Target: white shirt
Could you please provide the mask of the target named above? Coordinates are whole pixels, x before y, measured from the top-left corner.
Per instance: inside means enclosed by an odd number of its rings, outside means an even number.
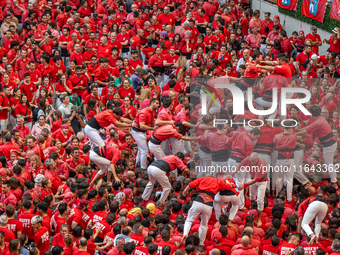
[[[62,112],[62,118],[66,118],[64,117],[71,114],[71,110],[72,104],[70,103],[66,106],[63,104],[57,109]]]

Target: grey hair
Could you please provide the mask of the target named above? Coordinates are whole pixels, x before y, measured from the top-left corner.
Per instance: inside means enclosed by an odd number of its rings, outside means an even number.
[[[117,246],[118,243],[123,240],[125,243],[125,239],[122,237],[118,237],[115,242],[115,246]]]
[[[47,159],[45,162],[45,165],[47,169],[51,169],[49,168],[53,165],[52,161],[53,163],[53,159],[49,159],[51,158]]]
[[[82,140],[85,136],[84,132],[81,131],[77,133],[77,138],[80,140]]]
[[[303,247],[301,246],[299,246],[295,249],[294,254],[295,255],[304,255],[305,251]]]
[[[6,225],[8,222],[8,216],[6,215],[1,215],[0,218],[0,225]]]
[[[301,75],[307,75],[308,74],[307,71],[303,71]]]
[[[119,217],[117,221],[118,225],[122,225],[126,223],[126,221],[127,221],[125,217],[120,217],[120,219]]]
[[[340,240],[336,239],[335,239],[332,244],[331,247],[334,252],[340,252]]]
[[[164,201],[160,200],[159,199],[156,203],[156,207],[158,207],[162,205],[164,205]]]
[[[24,117],[23,116],[19,116],[15,119],[18,120],[24,120]]]
[[[185,21],[182,25],[182,27],[186,28],[190,26],[188,25],[191,24],[187,21]]]
[[[33,224],[42,223],[43,219],[41,216],[34,216],[31,220],[31,224]]]
[[[133,232],[137,234],[142,230],[143,226],[142,227],[141,223],[137,222],[139,223],[134,224],[133,227]]]

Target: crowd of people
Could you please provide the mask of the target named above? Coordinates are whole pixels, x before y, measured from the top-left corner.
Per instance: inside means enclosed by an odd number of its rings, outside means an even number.
[[[339,80],[340,74],[340,29],[335,27],[330,38],[321,39],[313,25],[310,31],[294,31],[290,37],[280,23],[280,17],[266,12],[251,9],[251,0],[161,0],[157,1],[67,0],[5,0],[0,11],[0,34],[2,41],[0,48],[0,184],[0,255],[215,255],[285,255],[336,255],[340,253],[340,219],[338,171],[340,158]],[[295,105],[272,107],[282,88],[290,88],[289,99],[304,100],[307,94],[294,92],[294,87],[310,91],[311,98],[303,103],[310,115]],[[243,104],[233,99],[234,90],[213,87],[222,80],[242,91],[245,98],[244,115],[233,114],[236,108],[243,108]],[[318,48],[326,43],[330,47],[324,55]],[[249,105],[267,113],[256,116]],[[207,94],[211,95],[206,107],[202,106]]]

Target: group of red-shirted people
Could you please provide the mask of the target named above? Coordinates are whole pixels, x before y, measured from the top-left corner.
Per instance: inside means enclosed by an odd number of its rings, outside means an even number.
[[[338,175],[340,164],[340,81],[340,28],[334,28],[331,36],[322,40],[314,26],[308,31],[295,31],[289,36],[280,23],[280,16],[265,12],[261,21],[261,11],[251,9],[251,0],[139,0],[135,1],[89,0],[3,0],[0,11],[0,163],[0,255],[271,255],[338,255],[340,251],[340,199]],[[281,92],[292,102],[300,100],[304,104],[281,106],[280,102],[272,109]],[[245,103],[232,98],[240,89],[245,97]],[[234,86],[228,89],[214,88],[222,81]],[[318,49],[324,44],[330,44],[326,53]],[[310,100],[306,99],[302,89],[310,91]],[[264,111],[263,115],[254,114],[252,108]],[[244,110],[244,114],[234,114],[238,108]]]

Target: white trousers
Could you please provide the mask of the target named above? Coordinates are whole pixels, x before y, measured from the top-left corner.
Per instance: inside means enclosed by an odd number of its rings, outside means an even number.
[[[167,198],[171,190],[171,185],[165,171],[162,170],[157,167],[150,165],[147,170],[149,179],[149,182],[145,188],[145,189],[142,196],[143,200],[148,201],[151,195],[155,183],[157,180],[163,189],[160,200],[165,201],[166,201]]]
[[[270,190],[270,181],[271,183],[270,176],[270,170],[269,166],[271,165],[271,155],[269,155],[262,153],[258,153],[258,157],[265,162],[267,169],[267,179],[268,177],[267,184],[267,189]]]
[[[179,140],[182,142],[183,152],[185,156],[187,156],[191,154],[192,152],[191,148],[191,144],[190,141]]]
[[[264,110],[264,106],[265,107],[271,108],[272,104],[272,102],[269,102],[262,99],[262,97],[259,97],[255,99],[255,104],[257,109],[260,110]],[[275,119],[277,113],[277,109],[275,109],[275,111],[271,114],[269,115],[268,119]]]
[[[304,185],[308,183],[309,181],[307,177],[303,174],[303,168],[302,163],[303,165],[303,159],[304,153],[302,149],[300,150],[294,151],[294,160],[296,168],[296,172],[294,173],[294,177],[302,184]]]
[[[243,185],[244,183],[249,181],[250,179],[250,174],[240,170],[233,176],[233,178],[235,181],[237,186]],[[239,197],[240,199],[239,208],[242,209],[245,205],[244,189],[240,191]],[[228,165],[230,166],[230,168],[236,167],[235,168],[240,164],[236,162],[237,161],[229,157],[228,161]]]
[[[98,166],[100,170],[99,169],[98,174],[102,175],[106,173],[107,171],[111,171],[112,173],[111,164],[111,163],[109,159],[105,158],[100,156],[92,150],[91,150],[89,155],[91,160],[92,161]]]
[[[272,150],[271,157],[271,166],[276,166],[276,164],[278,156],[278,152],[279,151],[275,150],[273,152]],[[276,178],[276,173],[275,171],[271,171],[270,173],[271,179],[272,180],[271,183],[271,190],[275,190],[276,186],[276,182],[274,181]]]
[[[200,173],[199,171],[197,178],[205,176],[206,172],[202,171],[204,169],[208,169],[212,164],[211,157],[211,153],[207,153],[202,151],[199,149],[198,148],[198,153],[200,160]],[[199,148],[199,143],[198,146]]]
[[[88,137],[90,142],[91,148],[92,149],[99,146],[105,146],[105,144],[103,140],[99,134],[99,130],[96,129],[91,127],[88,125],[86,125],[85,128],[85,133]]]
[[[168,138],[167,140],[166,140],[161,143],[161,147],[165,154],[167,156],[171,155],[170,142]]]
[[[133,137],[136,142],[138,146],[138,150],[136,158],[136,163],[140,162],[140,166],[142,169],[146,169],[147,166],[146,165],[147,161],[148,149],[146,133],[140,132],[138,132],[132,129],[131,132],[132,137]]]
[[[294,162],[295,164],[294,159],[290,159],[286,160],[282,159],[278,159],[277,162],[276,166],[281,168],[276,169],[276,196],[280,192],[283,187],[284,183],[284,178],[286,181],[287,201],[290,202],[292,201],[293,182],[294,172],[294,166],[293,168]],[[282,166],[282,170],[281,167],[281,165]]]
[[[175,138],[169,138],[169,140],[172,146],[172,155],[174,155],[178,152],[180,152],[184,153],[184,150],[182,144],[182,140],[179,140]]]
[[[334,167],[329,167],[329,165],[333,166],[333,163],[335,151],[337,148],[337,143],[334,143],[334,144],[328,147],[323,147],[324,163],[327,165],[328,169],[328,173],[332,183],[338,182],[337,181],[337,174],[335,170],[334,172]]]
[[[158,160],[166,156],[165,155],[165,154],[160,143],[160,145],[157,145],[153,143],[150,141],[149,141],[148,145],[151,152],[154,156],[156,161],[157,160]]]
[[[213,207],[196,201],[194,201],[188,213],[188,214],[187,218],[185,222],[183,236],[188,236],[190,230],[193,222],[194,222],[199,215],[201,215],[201,220],[199,230],[199,236],[200,242],[198,244],[203,245],[205,240],[208,229],[208,222],[211,216]]]
[[[251,201],[257,201],[257,207],[258,211],[263,211],[264,207],[264,199],[267,186],[267,181],[262,181],[264,182],[257,182],[251,185],[249,189],[250,191],[250,197]]]
[[[214,209],[216,217],[216,218],[218,221],[221,214],[221,204],[231,202],[232,206],[231,206],[228,219],[232,221],[237,213],[239,206],[240,200],[239,196],[235,195],[228,196],[222,195],[220,195],[220,192],[218,192],[215,197],[214,202]]]
[[[309,205],[303,217],[301,225],[302,229],[306,232],[307,236],[308,236],[314,233],[313,232],[310,226],[310,224],[315,217],[315,228],[314,230],[316,235],[318,238],[321,230],[321,224],[328,212],[328,207],[326,203],[319,201],[315,201],[310,204]]]

